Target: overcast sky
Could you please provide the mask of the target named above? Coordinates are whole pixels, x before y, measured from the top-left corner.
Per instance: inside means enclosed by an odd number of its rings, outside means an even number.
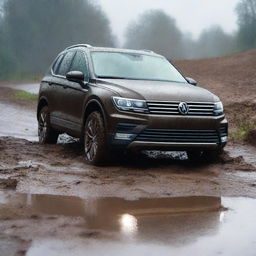
[[[95,0],[99,2],[109,18],[110,19],[113,31],[117,36],[120,42],[123,43],[123,35],[127,25],[145,11],[149,9],[161,9],[176,19],[177,24],[182,31],[185,32],[192,33],[193,37],[197,37],[203,29],[215,24],[221,25],[226,32],[233,32],[236,28],[236,15],[234,9],[239,0]]]

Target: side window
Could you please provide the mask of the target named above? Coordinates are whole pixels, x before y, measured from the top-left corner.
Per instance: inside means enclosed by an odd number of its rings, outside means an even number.
[[[62,60],[64,55],[62,55],[64,54],[60,55],[54,63],[52,67],[52,70],[54,74],[57,74],[59,65],[61,61]]]
[[[73,57],[75,52],[73,51],[69,51],[71,52],[67,52],[63,59],[62,60],[62,61],[59,67],[57,74],[59,75],[66,76],[66,75],[70,68]]]
[[[83,52],[79,51],[77,51],[72,64],[71,71],[79,71],[83,72],[85,77],[88,77],[88,71],[87,67],[86,58]]]

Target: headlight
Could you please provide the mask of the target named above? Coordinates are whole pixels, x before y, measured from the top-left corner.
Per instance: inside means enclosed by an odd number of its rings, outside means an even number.
[[[113,100],[116,107],[121,110],[125,111],[129,111],[140,112],[147,113],[148,111],[148,109],[146,101],[142,100],[129,99],[125,98],[117,97],[113,97]]]
[[[216,102],[214,105],[214,111],[215,115],[222,115],[224,112],[224,110],[222,102]]]

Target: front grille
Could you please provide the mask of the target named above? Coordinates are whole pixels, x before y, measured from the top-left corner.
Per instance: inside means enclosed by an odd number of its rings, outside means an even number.
[[[220,142],[218,132],[217,130],[182,130],[156,129],[146,129],[140,133],[136,138],[135,140],[138,141],[158,142],[162,142],[193,143],[218,143]]]
[[[159,102],[155,101],[147,101],[147,103],[149,110],[151,114],[172,115],[181,115],[178,109],[180,102],[171,102],[163,101]],[[189,106],[189,111],[187,115],[204,116],[213,116],[214,114],[214,103],[198,102],[187,102],[188,108]]]

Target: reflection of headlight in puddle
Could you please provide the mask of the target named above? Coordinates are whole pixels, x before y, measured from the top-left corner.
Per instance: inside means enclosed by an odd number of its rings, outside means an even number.
[[[223,212],[221,212],[220,215],[219,220],[221,224],[223,222],[225,217],[225,213]]]
[[[136,233],[138,228],[137,225],[137,219],[133,216],[129,214],[123,214],[120,219],[120,221],[121,229],[122,233],[127,234],[127,235],[134,234]]]

